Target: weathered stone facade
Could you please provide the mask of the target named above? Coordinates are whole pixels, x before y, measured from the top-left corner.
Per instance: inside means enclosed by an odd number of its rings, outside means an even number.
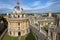
[[[11,36],[19,36],[19,35],[23,36],[29,33],[30,29],[29,31],[29,20],[27,16],[26,18],[26,14],[23,13],[23,9],[19,7],[19,3],[17,3],[17,6],[16,6],[11,14],[7,14],[8,27],[8,34]]]

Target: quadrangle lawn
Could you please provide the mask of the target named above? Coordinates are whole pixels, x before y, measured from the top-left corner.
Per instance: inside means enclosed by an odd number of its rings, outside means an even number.
[[[7,34],[6,33],[2,40],[18,40],[18,37],[12,37]]]
[[[20,40],[37,40],[37,39],[33,32],[31,32],[27,35],[23,36],[22,35]],[[18,37],[12,37],[6,34],[5,35],[2,40],[18,40]]]

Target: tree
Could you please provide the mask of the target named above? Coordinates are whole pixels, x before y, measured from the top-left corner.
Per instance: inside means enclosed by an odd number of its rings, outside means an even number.
[[[48,25],[45,25],[44,28],[47,33],[48,31],[48,27],[49,29]]]
[[[0,15],[0,22],[3,21],[4,25],[5,29],[6,28],[8,23],[7,22],[6,18],[3,17],[3,15]]]

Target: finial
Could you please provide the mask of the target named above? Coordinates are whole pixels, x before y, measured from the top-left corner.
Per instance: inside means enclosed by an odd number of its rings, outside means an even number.
[[[19,0],[17,0],[17,4],[19,7],[20,3]]]

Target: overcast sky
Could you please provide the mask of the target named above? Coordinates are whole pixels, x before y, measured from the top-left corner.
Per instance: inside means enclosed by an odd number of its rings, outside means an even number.
[[[49,11],[56,12],[54,11],[59,12],[60,10],[60,0],[19,0],[21,8],[25,9],[23,10],[27,10],[32,11],[30,10],[37,12],[42,12],[40,11],[44,12]],[[6,8],[13,9],[15,7],[13,6],[17,6],[16,5],[17,0],[0,0],[0,8]]]

